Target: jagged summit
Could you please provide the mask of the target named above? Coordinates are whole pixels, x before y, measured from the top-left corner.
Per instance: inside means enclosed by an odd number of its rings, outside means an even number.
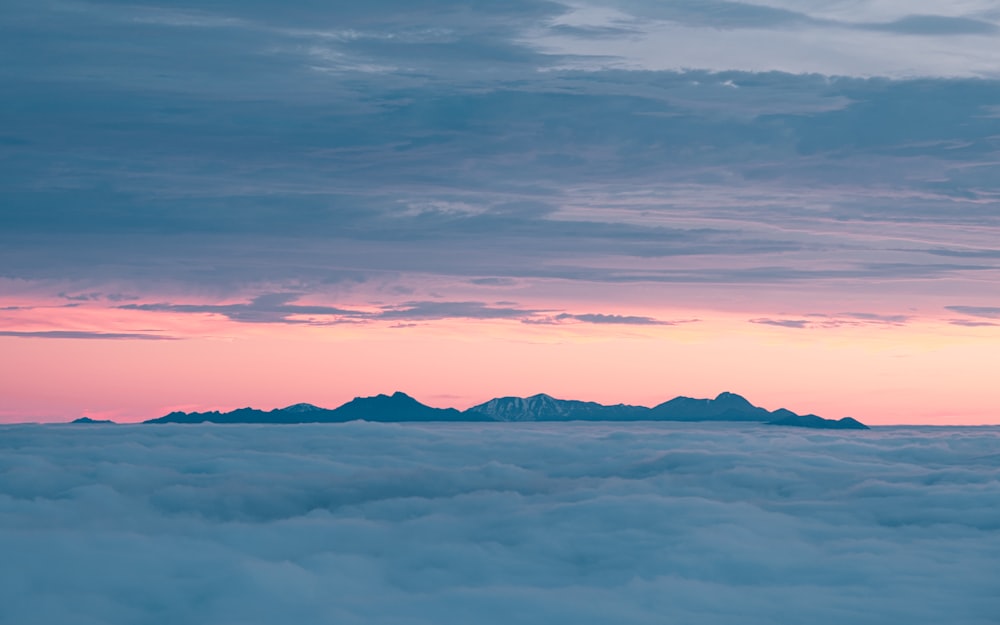
[[[298,403],[280,409],[281,412],[290,413],[297,413],[310,412],[323,409],[308,403]]]
[[[468,409],[465,413],[485,415],[497,421],[526,421],[549,420],[565,416],[571,411],[570,402],[556,399],[549,395],[540,393],[526,398],[516,397],[509,397],[495,398],[484,403]]]

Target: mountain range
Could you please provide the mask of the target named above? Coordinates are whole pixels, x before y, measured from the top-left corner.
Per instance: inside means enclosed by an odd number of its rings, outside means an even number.
[[[868,429],[866,425],[848,416],[836,421],[810,414],[802,416],[784,408],[772,411],[755,406],[740,395],[725,392],[712,399],[678,397],[652,407],[621,404],[607,405],[591,402],[557,399],[545,394],[523,397],[508,397],[496,398],[463,411],[452,408],[436,408],[428,406],[401,392],[356,398],[335,409],[322,408],[309,404],[297,404],[283,408],[266,411],[250,408],[242,408],[227,412],[175,412],[143,423],[256,423],[260,424],[339,423],[357,420],[381,422],[548,422],[571,421],[670,421],[693,422],[757,422],[776,425],[831,429]]]

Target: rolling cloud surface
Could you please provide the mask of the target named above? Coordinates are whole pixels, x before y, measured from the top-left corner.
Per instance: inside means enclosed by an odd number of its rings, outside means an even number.
[[[5,619],[18,623],[329,623],[664,623],[887,623],[987,625],[1000,613],[1000,461],[997,428],[884,428],[851,434],[740,426],[563,424],[424,426],[356,422],[342,425],[269,427],[147,426],[3,426],[0,430],[0,598]]]

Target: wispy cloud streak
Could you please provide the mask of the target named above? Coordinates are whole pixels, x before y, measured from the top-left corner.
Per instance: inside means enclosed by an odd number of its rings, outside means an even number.
[[[160,334],[140,333],[105,332],[70,330],[23,331],[0,330],[0,336],[27,338],[60,339],[83,339],[106,340],[175,340],[175,337]]]

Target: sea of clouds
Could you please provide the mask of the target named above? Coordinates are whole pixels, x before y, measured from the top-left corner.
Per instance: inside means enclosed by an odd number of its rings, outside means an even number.
[[[752,425],[646,424],[355,424],[274,426],[0,426],[0,622],[14,624],[489,624],[772,624],[1000,623],[1000,428],[880,428],[865,432],[828,432]]]

